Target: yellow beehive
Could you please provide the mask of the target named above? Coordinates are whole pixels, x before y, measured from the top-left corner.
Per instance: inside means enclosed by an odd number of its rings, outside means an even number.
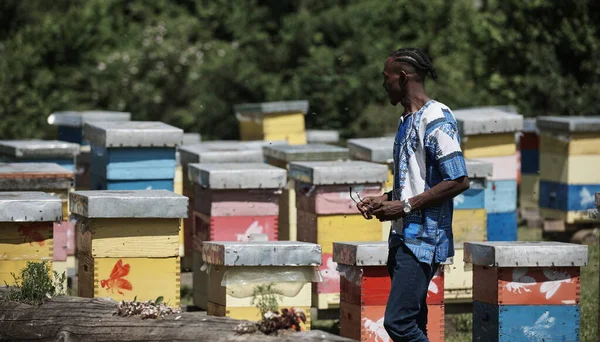
[[[521,208],[536,208],[537,211],[539,197],[539,175],[535,174],[522,174],[521,176],[520,191],[519,200]]]
[[[278,141],[283,140],[295,145],[300,144],[306,144],[307,141],[305,123],[305,118],[308,108],[308,101],[288,101],[286,102],[274,102],[250,104],[242,104],[234,106],[236,114],[240,127],[240,134],[241,140],[255,140]]]
[[[180,219],[187,216],[187,198],[166,190],[135,190],[133,191],[77,191],[70,194],[71,211],[76,222],[78,269],[78,291],[80,297],[108,297],[118,300],[131,300],[136,297],[139,301],[155,299],[161,295],[170,306],[179,307],[180,275],[179,242]]]
[[[265,146],[263,150],[266,162],[271,165],[287,169],[289,163],[301,161],[319,161],[340,160],[348,158],[348,149],[326,144],[309,144],[305,145],[285,145]],[[295,181],[290,176],[287,188],[283,190],[280,202],[279,219],[279,240],[286,241],[296,241],[297,237],[297,223],[296,204]]]
[[[536,120],[540,134],[540,158],[539,199],[540,213],[545,222],[544,229],[548,231],[565,231],[566,225],[555,224],[561,221],[570,225],[589,222],[587,210],[593,208],[593,193],[600,190],[600,176],[594,167],[600,163],[600,117],[541,117]]]
[[[52,267],[53,253],[53,223],[62,219],[61,199],[42,192],[0,192],[0,242],[0,284],[8,283],[10,285],[14,284],[14,279],[10,273],[20,276],[20,270],[25,267],[28,261],[36,262],[47,261]]]
[[[324,281],[313,286],[312,306],[318,309],[333,309],[339,307],[340,299],[340,277],[333,261],[333,242],[353,241],[360,242],[381,241],[383,233],[383,225],[378,219],[367,220],[359,213],[355,202],[364,197],[371,196],[381,196],[383,183],[388,179],[388,165],[362,161],[342,161],[326,162],[292,162],[289,167],[289,175],[296,181],[297,224],[299,228],[297,235],[298,241],[317,243],[322,247],[323,257],[321,271]]]
[[[473,287],[472,272],[471,266],[463,262],[464,249],[460,249],[455,249],[455,254],[453,258],[453,264],[445,265],[444,270],[444,290],[445,292],[444,297],[447,302],[452,302],[456,303],[465,302],[470,302],[472,299],[472,291]]]
[[[312,281],[318,281],[317,267],[321,262],[321,246],[311,243],[278,241],[226,242],[203,242],[202,251],[202,258],[208,266],[206,270],[208,279],[208,305],[207,314],[215,316],[227,316],[237,319],[260,320],[260,312],[253,300],[258,300],[264,295],[268,295],[271,288],[278,292],[278,308],[296,308],[304,311],[307,316],[310,310]],[[304,328],[310,329],[309,320]]]

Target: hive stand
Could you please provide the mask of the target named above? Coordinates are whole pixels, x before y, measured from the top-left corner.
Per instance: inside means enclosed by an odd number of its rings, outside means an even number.
[[[126,121],[124,122],[98,122],[86,123],[84,127],[84,134],[90,143],[92,152],[91,159],[91,190],[145,190],[158,189],[173,191],[176,165],[176,147],[182,144],[183,136],[183,130],[160,122]]]
[[[33,139],[31,140],[6,140],[0,141],[0,158],[7,162],[31,162],[54,163],[59,165],[71,171],[74,171],[74,164],[75,158],[79,153],[79,145],[67,142],[52,140],[54,141]]]
[[[117,300],[153,300],[162,295],[167,304],[178,308],[180,301],[180,264],[178,252],[178,232],[180,228],[180,219],[187,216],[187,198],[166,190],[140,190],[118,191],[105,190],[101,191],[77,191],[70,194],[70,207],[75,224],[77,239],[78,277],[78,296],[90,298],[109,297]]]
[[[235,115],[239,123],[241,140],[246,141],[251,140],[282,141],[282,140],[294,145],[303,144],[307,143],[305,124],[305,117],[309,106],[308,101],[302,100],[298,101],[290,101],[240,104],[234,106]]]
[[[596,223],[590,220],[587,211],[594,208],[594,193],[600,191],[600,176],[595,165],[600,165],[600,117],[537,117],[537,126],[540,132],[540,190],[539,201],[540,213],[544,222],[544,235],[576,242],[582,242],[588,239],[594,240],[593,228]]]
[[[254,236],[264,234],[270,242],[278,239],[278,230],[279,198],[286,181],[286,170],[262,163],[232,163],[210,164],[194,163],[188,165],[189,173],[189,178],[195,185],[193,235],[185,237],[193,240],[194,304],[200,308],[207,309],[208,298],[207,275],[200,270],[204,262],[202,258],[202,245],[208,241],[234,241],[243,242],[252,240]]]
[[[286,169],[288,169],[291,162],[315,161],[324,161],[343,160],[348,159],[348,149],[325,144],[309,144],[305,145],[287,145],[267,146],[263,147],[264,158],[265,162],[271,165]],[[280,204],[279,227],[279,238],[283,241],[297,241],[297,224],[295,184],[293,178],[288,177],[287,187],[283,191]]]
[[[587,265],[588,259],[587,246],[556,242],[466,242],[464,262],[473,264],[473,278],[478,280],[473,282],[473,341],[527,341],[536,340],[579,341],[579,329],[580,267]]]
[[[192,255],[193,247],[193,216],[194,190],[194,184],[188,177],[188,165],[192,163],[262,163],[264,159],[262,150],[263,146],[288,144],[283,141],[272,142],[262,141],[210,141],[197,144],[185,145],[179,148],[181,168],[184,176],[183,185],[183,195],[187,196],[190,200],[188,218],[184,220],[183,228],[184,240],[184,247],[182,263],[183,270],[191,270],[193,261]],[[187,252],[190,257],[185,257]]]
[[[485,193],[485,203],[487,215],[487,240],[492,241],[513,241],[517,239],[517,175],[518,169],[515,133],[520,132],[523,126],[523,116],[501,107],[481,107],[453,111],[458,124],[459,131],[461,135],[461,146],[465,158],[487,161],[493,164],[493,173]]]
[[[260,312],[253,302],[253,292],[257,286],[271,286],[280,292],[278,299],[279,308],[293,308],[303,310],[307,316],[306,329],[310,329],[311,282],[319,280],[317,268],[321,261],[321,249],[319,245],[310,243],[282,241],[250,242],[222,242],[212,241],[203,243],[202,256],[206,263],[206,271],[208,275],[208,314],[215,316],[225,316],[237,319],[256,321],[261,319]]]
[[[335,130],[306,130],[307,139],[307,143],[313,143],[335,144],[339,142],[339,132]]]
[[[381,222],[376,219],[366,220],[358,210],[351,196],[358,202],[358,197],[379,196],[383,193],[382,188],[383,184],[387,179],[387,167],[383,165],[361,161],[340,161],[336,162],[292,162],[289,167],[289,177],[296,181],[296,199],[298,231],[298,241],[317,243],[322,246],[323,258],[321,269],[324,278],[323,282],[313,285],[313,307],[322,310],[339,308],[339,301],[340,277],[333,259],[333,242],[350,240],[359,241],[381,241]],[[352,196],[349,192],[352,187]]]
[[[465,159],[470,184],[470,188],[453,199],[454,207],[452,225],[455,258],[455,262],[445,266],[445,295],[446,303],[450,304],[471,302],[472,296],[472,273],[462,261],[463,257],[463,244],[467,241],[487,241],[487,215],[485,207],[485,192],[488,180],[493,174],[493,163],[477,160]]]
[[[57,140],[80,144],[80,152],[76,157],[75,163],[76,167],[75,172],[75,186],[77,190],[88,190],[90,185],[90,149],[89,142],[83,137],[83,127],[85,122],[102,121],[131,121],[131,114],[127,112],[95,111],[65,111],[52,113],[47,120],[49,124],[58,127]]]
[[[53,268],[53,223],[62,220],[62,207],[60,198],[41,192],[29,191],[27,192],[0,192],[0,249],[2,257],[0,261],[0,284],[14,285],[15,280],[11,274],[12,273],[19,277],[21,269],[25,268],[28,261],[35,262],[47,261],[51,269]],[[53,270],[61,272],[61,268]]]
[[[541,227],[540,213],[538,205],[540,189],[540,139],[536,125],[536,118],[523,119],[523,131],[519,137],[519,163],[520,167],[519,190],[519,213],[522,220],[526,221],[529,227]]]
[[[384,185],[383,191],[386,192],[393,190],[393,149],[395,138],[393,137],[382,137],[380,138],[371,138],[351,139],[347,141],[350,157],[351,159],[360,160],[382,164],[388,166],[388,178]],[[391,222],[387,221],[382,223],[382,241],[387,241],[391,227]]]
[[[391,286],[391,280],[386,266],[388,258],[388,242],[334,242],[333,247],[333,260],[337,263],[341,273],[340,282],[340,332],[341,336],[357,340],[374,342],[381,341],[390,341],[389,337],[383,326],[383,320],[386,306]],[[431,281],[427,294],[428,322],[427,327],[429,341],[444,341],[444,267],[440,266]],[[444,264],[452,264],[451,258]]]

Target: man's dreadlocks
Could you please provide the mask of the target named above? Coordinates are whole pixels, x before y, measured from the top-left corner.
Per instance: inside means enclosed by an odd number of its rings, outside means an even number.
[[[415,70],[423,79],[425,75],[429,74],[434,81],[437,80],[437,74],[429,58],[422,50],[415,48],[401,48],[391,53],[389,57],[393,58],[396,62],[409,64],[415,68]]]

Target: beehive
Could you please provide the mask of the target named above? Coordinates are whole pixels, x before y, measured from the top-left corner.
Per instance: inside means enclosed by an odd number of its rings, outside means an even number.
[[[183,184],[183,194],[190,199],[189,206],[189,214],[183,225],[184,257],[182,261],[182,265],[184,269],[191,269],[193,264],[193,218],[194,220],[193,209],[195,192],[193,183],[188,177],[188,165],[192,163],[262,163],[264,159],[262,151],[262,147],[266,145],[279,145],[288,143],[281,141],[274,142],[258,141],[209,141],[201,143],[183,146],[179,149],[181,166],[184,177]],[[190,257],[185,257],[186,253]]]
[[[180,219],[187,216],[187,198],[166,190],[138,190],[120,191],[105,190],[101,191],[77,191],[70,194],[70,208],[74,219],[77,238],[78,280],[78,296],[90,298],[109,297],[118,300],[153,300],[160,296],[171,306],[178,307],[180,299],[180,264],[178,252],[178,235]]]
[[[357,241],[381,241],[381,223],[378,219],[367,220],[360,214],[352,197],[357,201],[361,198],[368,196],[380,196],[382,192],[382,185],[387,179],[387,166],[378,164],[360,161],[339,161],[335,162],[294,162],[289,165],[289,177],[295,181],[296,192],[297,223],[299,228],[297,234],[298,241],[317,243],[322,246],[323,256],[321,271],[325,280],[313,287],[313,306],[319,309],[327,309],[339,307],[339,294],[340,280],[333,258],[333,243],[350,239]]]
[[[159,122],[127,121],[123,122],[99,122],[87,123],[84,127],[84,133],[91,146],[91,190],[127,190],[160,189],[173,191],[176,165],[176,147],[182,143],[183,133],[181,129]]]
[[[333,248],[333,261],[339,265],[341,275],[340,282],[340,336],[362,341],[372,341],[372,342],[389,340],[389,337],[383,326],[383,320],[386,306],[391,287],[391,280],[386,266],[388,258],[388,242],[335,242]],[[430,341],[444,341],[444,274],[443,267],[439,267],[429,286],[427,296],[428,318],[428,337]]]
[[[560,220],[567,224],[572,224],[589,221],[587,210],[594,208],[594,193],[600,191],[600,175],[594,165],[600,165],[600,117],[538,117],[537,126],[540,132],[540,163],[539,204],[541,217],[547,220]]]
[[[217,316],[226,316],[238,319],[244,319],[256,321],[261,319],[260,312],[252,302],[253,292],[259,286],[266,286],[271,285],[281,293],[278,303],[280,309],[293,307],[303,310],[308,317],[305,329],[310,329],[311,282],[319,280],[317,268],[321,261],[321,249],[319,245],[310,243],[282,241],[242,242],[222,242],[212,241],[203,243],[202,258],[206,263],[208,275],[208,290],[209,298],[207,314]]]
[[[292,101],[238,104],[234,106],[236,117],[239,123],[241,140],[287,141],[290,144],[307,144],[305,124],[305,116],[308,110],[308,101],[300,100],[302,101]]]
[[[515,133],[521,131],[523,127],[523,117],[511,110],[500,107],[480,107],[453,111],[456,118],[461,136],[461,145],[465,158],[474,159],[493,163],[493,174],[488,183],[485,195],[485,205],[487,216],[487,240],[492,241],[510,241],[516,239],[517,225],[517,186],[518,160]]]
[[[452,224],[453,238],[456,257],[454,258],[455,262],[445,266],[445,297],[448,302],[463,302],[471,300],[472,292],[472,271],[468,270],[462,260],[464,242],[469,241],[486,241],[487,237],[487,215],[485,207],[485,191],[489,177],[491,177],[493,170],[493,164],[485,161],[465,159],[468,175],[470,182],[470,188],[466,191],[454,198],[454,207]]]
[[[339,142],[339,132],[335,130],[306,130],[307,139],[307,143],[311,144],[312,143],[324,143],[335,144]]]
[[[34,139],[30,140],[8,140],[0,141],[0,158],[7,162],[31,162],[54,163],[59,165],[71,171],[74,171],[74,159],[79,153],[79,145],[72,143],[57,141],[52,141]]]
[[[473,297],[473,340],[488,341],[511,341],[546,340],[579,341],[579,331],[580,267],[588,264],[587,246],[555,242],[486,242],[482,243],[466,243],[464,261],[473,264],[473,278],[478,280],[474,282]]]
[[[184,193],[184,177],[183,168],[181,162],[180,152],[179,149],[176,153],[176,166],[174,182],[174,192],[183,195]],[[182,146],[187,145],[192,145],[199,144],[201,140],[200,134],[196,133],[184,133],[183,138]],[[179,234],[179,254],[181,258],[183,258],[185,254],[184,241],[184,232],[183,221],[182,219],[181,228]],[[193,199],[188,197],[190,201],[189,202],[193,204]],[[191,216],[191,213],[187,214]],[[182,264],[184,263],[183,259]]]
[[[342,160],[348,158],[348,149],[330,145],[322,144],[308,144],[306,145],[289,145],[267,146],[263,147],[264,159],[268,164],[287,169],[290,162],[309,161],[319,161]],[[280,206],[279,224],[280,240],[289,241],[297,241],[297,222],[295,184],[293,178],[288,177],[288,183],[282,194]]]
[[[379,138],[371,138],[351,139],[347,141],[350,157],[351,159],[372,162],[387,165],[388,167],[388,178],[384,185],[383,191],[388,192],[393,190],[393,155],[394,137],[383,137]],[[391,221],[382,222],[382,232],[381,241],[387,241],[390,233],[391,225]]]
[[[54,163],[0,163],[0,191],[42,191],[58,197],[62,200],[63,217],[68,217],[68,192],[72,189],[74,176],[73,172]]]
[[[525,218],[534,218],[538,216],[539,184],[539,137],[536,126],[536,119],[524,119],[523,131],[520,137],[519,143],[520,155],[520,168],[521,172],[519,188],[519,199],[521,216]]]
[[[53,256],[53,223],[62,219],[62,208],[60,199],[43,192],[29,191],[27,192],[0,192],[0,284],[14,285],[14,279],[11,273],[20,276],[20,270],[24,268],[28,261],[36,262],[47,261],[52,268]]]
[[[188,165],[189,173],[189,178],[195,185],[193,245],[194,251],[193,263],[194,275],[194,302],[196,306],[206,309],[208,304],[208,291],[206,273],[199,271],[204,262],[201,257],[203,243],[207,241],[250,241],[254,235],[266,235],[271,242],[278,239],[278,230],[279,198],[282,189],[286,182],[286,170],[262,163],[227,163],[211,164],[193,163]]]

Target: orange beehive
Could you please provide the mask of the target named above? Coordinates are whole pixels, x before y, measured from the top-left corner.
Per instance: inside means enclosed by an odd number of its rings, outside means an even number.
[[[391,281],[386,267],[388,250],[387,242],[341,243],[335,242],[333,248],[333,258],[340,270],[340,331],[342,336],[363,341],[389,341],[389,337],[383,326],[384,313],[391,286]],[[429,286],[427,296],[428,318],[428,336],[430,341],[444,341],[444,282],[443,267],[439,267]]]

